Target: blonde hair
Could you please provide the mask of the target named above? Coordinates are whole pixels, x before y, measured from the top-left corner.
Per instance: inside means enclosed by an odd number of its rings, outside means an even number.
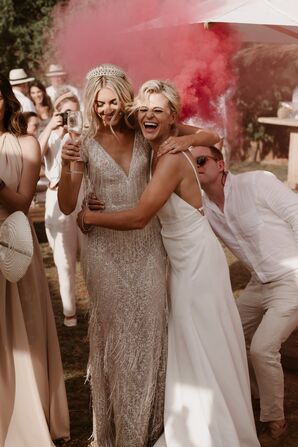
[[[88,137],[94,137],[97,133],[100,127],[100,120],[95,110],[95,101],[99,91],[104,88],[108,88],[114,91],[123,107],[124,117],[125,122],[128,127],[133,127],[132,125],[128,120],[128,111],[134,99],[134,95],[133,88],[125,73],[119,67],[108,64],[102,64],[89,72],[87,76],[87,80],[84,93],[84,109],[85,119],[89,126],[88,131]],[[115,69],[111,71],[111,66]],[[111,124],[111,130],[113,130]]]
[[[65,87],[61,87],[58,91],[54,100],[54,110],[59,112],[60,111],[62,106],[65,102],[70,101],[80,105],[77,97],[69,88]]]
[[[158,94],[162,94],[168,99],[170,110],[178,116],[179,116],[181,106],[179,93],[174,85],[168,81],[154,80],[149,80],[144,83],[140,88],[137,96],[131,109],[132,113],[138,110],[138,109],[143,102],[145,98],[149,96],[154,93]]]

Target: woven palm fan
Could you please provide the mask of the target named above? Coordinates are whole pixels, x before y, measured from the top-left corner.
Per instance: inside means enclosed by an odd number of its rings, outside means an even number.
[[[31,230],[29,222],[24,213],[20,211],[16,211],[6,218],[0,228],[0,270],[6,279],[11,282],[18,282],[25,274],[33,256],[33,243]]]

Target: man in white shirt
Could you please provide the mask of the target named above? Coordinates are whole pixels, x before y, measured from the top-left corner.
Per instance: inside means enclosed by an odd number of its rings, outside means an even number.
[[[67,74],[61,65],[57,64],[51,64],[46,75],[47,79],[48,78],[51,85],[46,88],[47,93],[50,97],[53,103],[62,87],[71,91],[78,98],[79,102],[81,101],[80,94],[77,88],[73,86],[66,83],[66,78]]]
[[[12,89],[16,97],[20,103],[22,108],[22,112],[36,112],[35,106],[28,96],[29,90],[29,83],[35,79],[34,77],[28,77],[24,69],[12,69],[9,73],[9,79],[11,86],[12,84]]]
[[[196,158],[200,182],[204,191],[203,198],[204,210],[214,231],[226,245],[247,267],[251,273],[251,280],[237,302],[242,322],[248,350],[248,354],[257,383],[260,399],[260,420],[266,423],[266,431],[259,436],[261,447],[273,447],[279,444],[286,434],[287,426],[284,415],[284,380],[280,357],[281,345],[298,325],[298,196],[269,172],[263,171],[248,172],[236,175],[226,172],[222,154],[217,148],[198,147],[192,149],[192,154]]]

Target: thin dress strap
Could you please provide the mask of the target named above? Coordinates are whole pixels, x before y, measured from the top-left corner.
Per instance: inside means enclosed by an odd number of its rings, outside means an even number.
[[[200,183],[197,172],[193,164],[188,155],[184,152],[181,153],[186,157],[192,168],[195,174],[195,175],[199,188],[201,194],[202,192],[201,188]]]
[[[196,169],[188,155],[184,152],[181,153],[186,157],[186,158],[191,166],[193,170],[199,187],[200,194],[202,197],[202,192],[201,188],[200,183]],[[204,207],[202,207],[198,209],[202,215],[204,215],[203,208]]]

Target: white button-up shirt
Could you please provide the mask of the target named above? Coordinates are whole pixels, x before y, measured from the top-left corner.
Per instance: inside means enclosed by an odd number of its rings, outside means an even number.
[[[235,255],[263,283],[274,281],[291,271],[298,269],[298,195],[277,179],[272,173],[265,171],[255,171],[235,175],[228,173],[224,189],[225,201],[223,213],[204,193],[203,202],[206,215],[214,231],[217,235]]]
[[[21,104],[22,112],[35,112],[36,114],[36,109],[32,101],[25,95],[20,91],[16,89],[12,88],[13,91],[16,97],[20,103]]]

